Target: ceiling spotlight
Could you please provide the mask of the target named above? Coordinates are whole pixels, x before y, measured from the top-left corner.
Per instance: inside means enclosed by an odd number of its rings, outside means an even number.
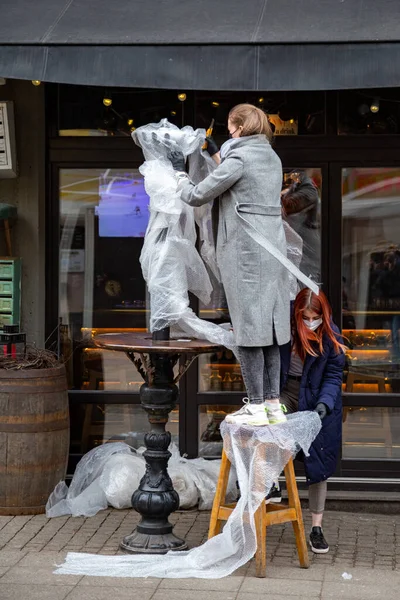
[[[128,126],[132,126],[134,121],[132,118],[128,119],[127,122]]]
[[[264,104],[264,97],[259,97],[258,100],[258,104],[262,104],[260,105]]]
[[[32,84],[36,87],[37,87],[41,85],[41,81],[39,80],[32,80]]]
[[[214,108],[218,108],[220,106],[219,102],[215,101],[214,101],[211,103]]]
[[[177,111],[171,110],[170,115],[172,116],[176,116],[177,113],[175,112]]]
[[[108,97],[104,97],[103,100],[103,105],[107,107],[110,107],[112,104],[112,99]]]
[[[371,104],[370,107],[370,111],[373,113],[377,113],[379,110],[380,106],[379,99],[377,98],[375,98]]]
[[[187,97],[186,93],[179,93],[177,97],[179,101],[183,102],[185,101]]]

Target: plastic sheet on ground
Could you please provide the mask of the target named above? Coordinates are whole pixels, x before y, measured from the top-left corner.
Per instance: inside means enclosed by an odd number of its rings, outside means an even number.
[[[185,552],[170,552],[164,556],[148,555],[104,556],[80,553],[68,553],[64,564],[58,567],[55,574],[69,574],[118,577],[201,578],[220,578],[230,574],[253,557],[256,550],[256,537],[254,514],[287,463],[301,448],[307,456],[308,449],[321,428],[321,422],[316,412],[299,412],[289,416],[286,423],[263,427],[253,427],[228,424],[224,421],[221,425],[225,451],[236,469],[241,495],[221,534],[214,537],[201,546]]]
[[[60,482],[50,496],[46,506],[46,516],[50,518],[66,515],[90,517],[110,506],[118,509],[131,508],[131,498],[145,472],[144,448],[140,448],[136,451],[125,443],[118,442],[101,445],[88,452],[78,464],[69,489],[64,482]],[[179,496],[181,510],[197,507],[201,510],[209,510],[212,505],[219,473],[220,461],[208,461],[202,458],[188,459],[181,457],[175,444],[170,444],[171,457],[169,463],[169,472],[173,485]],[[234,501],[237,495],[236,478],[234,470],[230,478],[228,488],[229,501]]]

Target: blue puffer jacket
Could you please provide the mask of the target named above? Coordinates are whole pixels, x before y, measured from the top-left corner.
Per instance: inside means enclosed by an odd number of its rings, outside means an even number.
[[[341,395],[343,370],[345,362],[345,357],[344,353],[336,354],[332,343],[329,338],[323,339],[323,354],[316,357],[307,354],[304,364],[300,386],[299,401],[298,407],[299,411],[314,410],[319,402],[325,403],[328,408],[328,414],[323,420],[320,432],[310,448],[310,456],[304,458],[305,471],[308,484],[318,483],[330,477],[335,471],[341,444],[342,430],[342,400]],[[290,343],[280,347],[281,353],[281,383],[283,387],[287,379],[291,355],[291,347]],[[336,325],[332,324],[332,328],[336,333],[340,333]]]

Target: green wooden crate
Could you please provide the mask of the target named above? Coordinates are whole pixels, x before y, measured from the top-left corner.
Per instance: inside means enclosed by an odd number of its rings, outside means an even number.
[[[0,258],[0,330],[5,325],[14,324],[20,326],[21,286],[21,258]]]

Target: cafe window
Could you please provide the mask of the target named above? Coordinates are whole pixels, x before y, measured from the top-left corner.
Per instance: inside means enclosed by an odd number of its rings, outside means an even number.
[[[98,87],[59,85],[58,90],[58,132],[60,136],[67,137],[74,136],[107,137],[129,137],[135,128],[153,122],[158,122],[163,118],[167,118],[171,122],[181,127],[185,122],[185,101],[179,100],[178,95],[175,91],[120,88],[109,89]],[[184,97],[187,101],[188,92]]]
[[[400,134],[400,90],[397,88],[389,89],[378,89],[342,91],[338,92],[338,135],[379,135]]]
[[[144,436],[150,430],[150,426],[147,415],[140,404],[127,403],[123,404],[104,403],[104,397],[100,403],[75,403],[70,406],[71,437],[70,448],[70,453],[84,454],[93,448],[105,443],[124,442],[137,449],[144,446]],[[179,446],[179,408],[177,407],[170,414],[166,428],[171,434],[171,441]]]
[[[60,243],[59,288],[60,349],[66,364],[69,388],[84,391],[126,392],[126,403],[107,402],[105,395],[96,403],[71,403],[71,451],[79,454],[103,443],[125,441],[136,448],[144,445],[144,434],[150,429],[147,416],[140,405],[134,404],[132,394],[138,394],[143,381],[135,366],[125,353],[100,349],[94,345],[93,338],[96,334],[111,332],[147,332],[146,288],[140,267],[139,258],[149,217],[148,204],[149,200],[144,188],[143,178],[137,169],[114,169],[83,168],[79,169],[61,169],[59,173],[60,189]],[[171,413],[168,426],[174,442],[178,443],[179,419],[179,407]]]
[[[342,172],[343,195],[342,200],[343,222],[343,261],[342,280],[343,332],[346,338],[348,365],[345,392],[400,393],[400,198],[400,168],[391,168],[345,168]]]
[[[75,136],[110,137],[129,137],[135,128],[165,118],[180,127],[186,125],[207,129],[213,121],[213,135],[217,137],[227,137],[227,120],[230,109],[237,104],[248,103],[258,106],[268,114],[276,135],[324,135],[326,130],[325,92],[234,92],[171,90],[139,89],[129,88],[109,88],[67,85],[58,85],[58,135],[65,137]]]
[[[196,127],[202,127],[207,129],[213,120],[214,128],[213,134],[217,136],[226,136],[227,122],[230,109],[238,104],[249,103],[257,106],[268,114],[276,135],[320,135],[325,133],[325,92],[256,92],[214,92],[203,91],[195,93],[195,113]]]
[[[142,380],[134,365],[124,353],[104,350],[94,347],[93,336],[97,333],[125,331],[146,331],[146,289],[140,267],[139,259],[149,215],[148,200],[140,173],[134,169],[60,169],[60,221],[59,312],[61,323],[60,333],[62,354],[66,357],[70,388],[84,390],[127,391],[138,393]]]

